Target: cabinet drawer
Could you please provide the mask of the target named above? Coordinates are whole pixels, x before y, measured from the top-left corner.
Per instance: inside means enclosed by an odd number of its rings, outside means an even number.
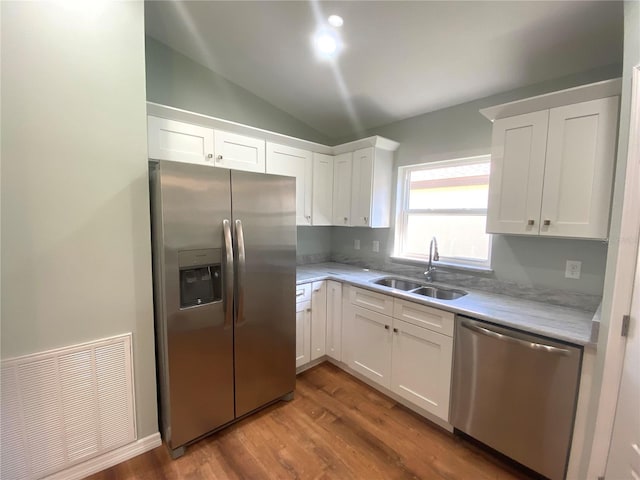
[[[398,319],[403,320],[414,325],[419,326],[444,335],[453,336],[454,322],[454,314],[452,313],[412,302],[396,299],[394,299],[393,317]]]
[[[386,315],[391,316],[393,313],[393,297],[363,289],[357,288],[352,288],[350,292],[350,303],[357,306]]]
[[[306,301],[311,301],[311,297],[312,283],[296,285],[296,303],[304,302]]]

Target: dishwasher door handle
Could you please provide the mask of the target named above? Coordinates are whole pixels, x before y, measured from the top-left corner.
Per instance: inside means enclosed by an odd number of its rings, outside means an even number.
[[[563,355],[571,355],[569,350],[556,347],[535,342],[531,342],[500,333],[485,327],[480,326],[465,320],[461,321],[462,326],[477,333],[498,339],[499,340],[517,344],[534,350],[542,350],[551,353]]]

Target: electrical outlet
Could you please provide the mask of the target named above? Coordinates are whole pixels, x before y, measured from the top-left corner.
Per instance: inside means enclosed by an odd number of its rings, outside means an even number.
[[[565,277],[573,279],[580,279],[581,273],[581,261],[577,261],[567,260],[566,262]]]
[[[360,241],[359,239],[355,239],[354,242],[354,248],[355,250],[359,250],[360,248]]]
[[[372,246],[372,251],[375,252],[379,252],[379,241],[375,241],[374,239]]]

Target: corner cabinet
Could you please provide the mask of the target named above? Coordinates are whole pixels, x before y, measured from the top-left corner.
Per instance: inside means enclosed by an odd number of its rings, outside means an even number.
[[[494,122],[492,138],[492,158],[487,217],[487,233],[495,233],[598,239],[607,238],[614,168],[619,96],[612,96],[498,119]]]
[[[291,147],[270,142],[266,143],[266,173],[296,177],[296,224],[300,226],[312,224],[312,173],[313,169],[312,160],[312,152],[305,150]]]

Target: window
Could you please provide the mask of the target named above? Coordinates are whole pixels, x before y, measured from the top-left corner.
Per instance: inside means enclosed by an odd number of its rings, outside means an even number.
[[[433,236],[437,238],[440,259],[440,263],[485,268],[490,267],[491,236],[485,233],[490,165],[490,156],[475,157],[399,168],[399,179],[401,187],[400,207],[396,229],[395,257],[424,261],[428,260],[430,240]]]

